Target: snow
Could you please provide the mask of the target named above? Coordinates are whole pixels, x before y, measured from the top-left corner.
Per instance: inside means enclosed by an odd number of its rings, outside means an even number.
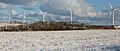
[[[0,27],[9,26],[16,26],[21,25],[23,24],[13,23],[0,23]]]
[[[120,30],[76,30],[72,31],[41,31],[29,32],[31,31],[27,32],[0,32],[0,51],[105,51],[120,50]]]

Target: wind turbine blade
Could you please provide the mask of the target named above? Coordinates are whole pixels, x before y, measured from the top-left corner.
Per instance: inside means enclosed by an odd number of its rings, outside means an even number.
[[[47,12],[49,11],[45,12],[43,13],[45,14],[49,13]]]
[[[5,17],[3,18],[7,18],[9,17]]]
[[[32,17],[26,17],[30,19]]]
[[[43,13],[43,11],[39,9],[39,11]]]
[[[26,11],[24,11],[24,16],[26,13]]]
[[[9,12],[9,16],[10,18],[10,14]]]
[[[109,5],[112,10],[113,8],[110,2],[109,1]]]
[[[24,18],[26,18],[26,11],[24,11]]]
[[[52,20],[55,21],[56,21],[54,17],[55,16],[51,16]]]
[[[112,13],[111,11],[109,14],[109,19],[111,17]]]

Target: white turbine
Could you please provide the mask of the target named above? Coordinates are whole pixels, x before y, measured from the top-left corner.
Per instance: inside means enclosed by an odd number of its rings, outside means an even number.
[[[25,14],[26,16],[26,11],[24,11],[23,18],[23,23],[27,22],[26,21],[26,17]]]
[[[11,13],[9,11],[8,20],[10,24],[11,21]]]
[[[112,7],[111,3],[109,1],[110,10],[111,8],[109,15],[110,18],[112,15],[112,24],[114,27],[115,23],[115,10],[117,10],[117,9]]]
[[[55,19],[55,16],[51,16],[52,20],[56,22],[60,22],[59,21]]]
[[[70,15],[71,19],[71,25],[73,22],[73,13],[71,9],[70,8],[71,17]]]
[[[45,17],[47,13],[48,12],[43,12],[43,11],[39,9],[40,12],[42,12],[42,21],[45,22]]]
[[[23,23],[25,23],[27,18],[32,18],[30,17],[26,17],[26,11],[24,11],[23,19]]]

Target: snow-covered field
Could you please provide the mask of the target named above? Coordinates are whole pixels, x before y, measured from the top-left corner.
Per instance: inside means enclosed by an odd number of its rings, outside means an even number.
[[[32,32],[0,32],[0,51],[103,51],[116,50],[114,51],[120,50],[120,30],[78,30],[74,31],[48,31],[44,32],[46,31]]]
[[[13,23],[0,23],[0,27],[9,26],[16,26],[21,25],[23,24]]]

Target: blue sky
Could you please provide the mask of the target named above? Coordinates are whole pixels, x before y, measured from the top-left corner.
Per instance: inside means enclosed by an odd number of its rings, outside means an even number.
[[[8,19],[4,17],[8,17],[8,13],[12,13],[11,14],[12,21],[22,21],[23,13],[26,9],[27,13],[26,11],[26,17],[30,17],[33,19],[27,19],[27,22],[31,22],[40,21],[42,20],[40,19],[42,16],[42,12],[39,11],[39,9],[43,11],[44,12],[48,11],[47,15],[46,16],[46,20],[59,20],[59,21],[63,20],[67,20],[71,19],[68,17],[70,17],[70,13],[69,9],[71,9],[73,13],[73,18],[74,16],[73,20],[76,21],[76,20],[81,22],[84,23],[92,24],[103,25],[109,24],[109,25],[113,24],[110,22],[112,22],[112,18],[108,18],[109,10],[110,9],[108,3],[108,1],[110,1],[112,5],[114,8],[119,7],[120,9],[120,0],[4,0],[0,0],[0,22],[7,22],[8,20]],[[119,25],[120,25],[119,20],[120,22],[120,11],[116,11],[115,15],[116,19],[116,24]]]

